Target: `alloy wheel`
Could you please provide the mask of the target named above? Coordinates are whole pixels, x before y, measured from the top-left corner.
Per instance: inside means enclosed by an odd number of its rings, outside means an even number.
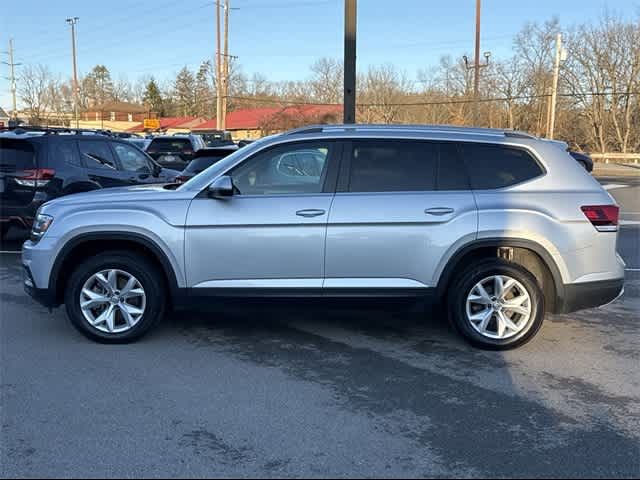
[[[532,315],[532,304],[530,295],[522,283],[511,277],[504,275],[494,275],[485,278],[476,284],[467,295],[466,306],[467,319],[475,330],[482,335],[490,339],[503,340],[516,336],[526,328]]]

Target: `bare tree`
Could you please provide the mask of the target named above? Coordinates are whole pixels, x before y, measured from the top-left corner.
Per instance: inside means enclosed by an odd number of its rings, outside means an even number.
[[[29,119],[31,123],[41,123],[46,117],[46,113],[51,104],[51,85],[53,81],[53,77],[48,67],[40,64],[38,65],[28,65],[22,68],[19,80],[19,92],[21,100],[26,106],[28,111]]]
[[[309,81],[310,94],[314,101],[322,103],[337,104],[342,101],[343,87],[343,72],[344,70],[342,62],[329,58],[321,58],[314,63],[311,67],[312,76]]]
[[[388,124],[402,121],[402,102],[407,103],[408,95],[412,90],[412,84],[404,73],[399,73],[391,64],[379,67],[370,67],[366,73],[359,78],[360,87],[358,87],[360,101],[362,105],[359,109],[360,117],[367,123],[383,123]]]

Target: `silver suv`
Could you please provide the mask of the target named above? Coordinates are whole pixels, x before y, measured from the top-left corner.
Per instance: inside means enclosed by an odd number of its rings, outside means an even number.
[[[213,304],[218,297],[385,296],[421,297],[443,303],[454,326],[473,345],[493,349],[515,348],[531,339],[539,330],[546,312],[564,313],[609,303],[623,291],[624,263],[616,251],[618,208],[610,195],[559,146],[523,133],[499,130],[425,126],[361,126],[309,127],[262,139],[232,154],[183,185],[139,186],[73,195],[46,203],[40,210],[23,252],[26,291],[50,308],[64,303],[71,321],[85,335],[101,342],[125,342],[137,339],[161,319],[167,309],[189,307],[202,298]]]

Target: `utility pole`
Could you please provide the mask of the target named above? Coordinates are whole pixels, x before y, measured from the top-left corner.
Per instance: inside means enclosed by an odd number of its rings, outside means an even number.
[[[560,64],[561,60],[563,60],[564,54],[562,47],[562,37],[561,33],[558,33],[556,39],[556,52],[554,68],[552,89],[551,96],[551,101],[550,114],[548,124],[549,126],[547,135],[549,139],[554,139],[555,120],[557,96],[558,85]]]
[[[222,84],[223,88],[223,104],[222,109],[221,130],[226,130],[226,118],[228,106],[228,91],[229,69],[228,33],[229,27],[229,0],[225,0],[224,9],[224,60]]]
[[[221,50],[221,39],[220,10],[221,6],[219,1],[215,1],[216,15],[216,35],[217,39],[216,56],[216,129],[221,131],[222,121],[222,77]]]
[[[344,42],[344,76],[343,119],[345,124],[352,124],[356,123],[356,49],[357,27],[357,0],[345,0],[345,19]]]
[[[1,62],[10,67],[10,75],[9,80],[11,84],[12,100],[12,111],[11,115],[14,120],[17,119],[17,101],[16,99],[17,85],[15,77],[15,67],[21,65],[20,63],[14,63],[14,56],[13,39],[9,39],[9,49],[7,53],[9,58],[9,62]]]
[[[485,64],[480,64],[480,38],[481,16],[481,0],[476,0],[476,19],[475,42],[475,56],[473,65],[469,66],[467,56],[463,57],[466,65],[468,69],[474,69],[474,93],[473,95],[474,99],[473,122],[476,127],[479,123],[479,94],[480,72],[481,69],[487,67],[489,63],[490,52],[484,52],[485,60]]]
[[[74,116],[75,120],[76,128],[79,128],[78,103],[79,86],[78,82],[77,73],[76,42],[75,27],[80,17],[74,17],[72,18],[67,18],[66,21],[71,26],[72,40],[73,71],[73,90],[74,112]]]

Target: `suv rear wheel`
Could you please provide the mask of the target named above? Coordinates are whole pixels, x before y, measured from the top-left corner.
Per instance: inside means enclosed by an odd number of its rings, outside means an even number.
[[[492,350],[504,350],[516,348],[530,341],[540,329],[544,319],[544,298],[542,290],[532,273],[521,266],[501,259],[489,259],[471,266],[456,277],[450,287],[448,300],[452,323],[465,339],[475,346]]]
[[[162,280],[162,274],[154,264],[145,258],[126,251],[105,252],[87,260],[74,271],[65,290],[65,302],[68,315],[73,325],[83,334],[89,338],[104,343],[126,343],[134,341],[141,337],[163,317],[166,303],[163,293],[165,289]]]

